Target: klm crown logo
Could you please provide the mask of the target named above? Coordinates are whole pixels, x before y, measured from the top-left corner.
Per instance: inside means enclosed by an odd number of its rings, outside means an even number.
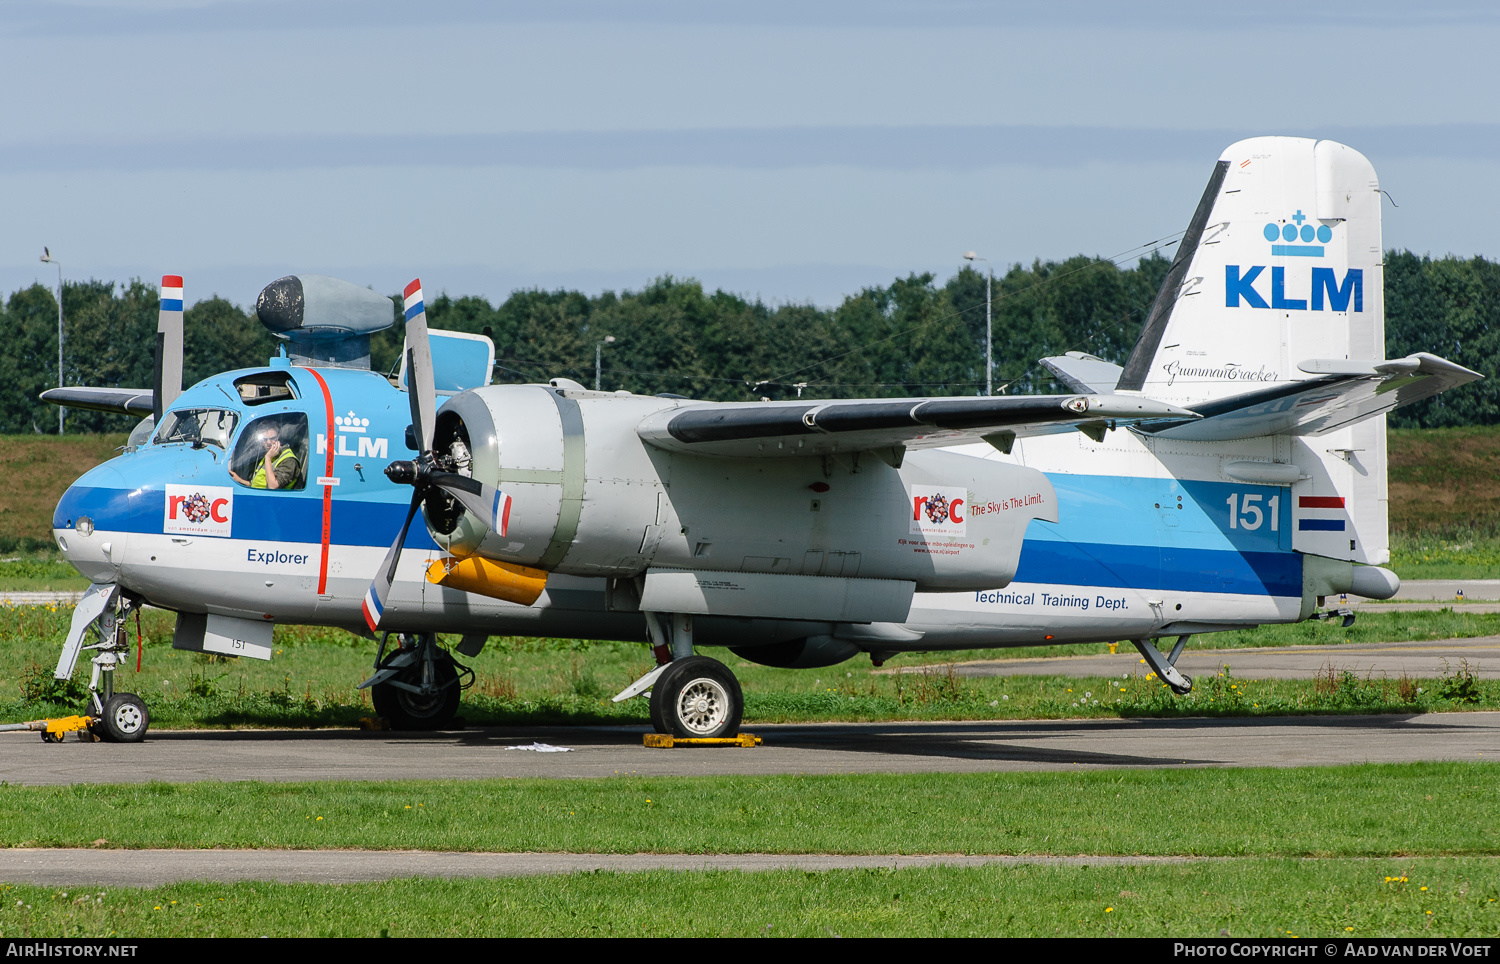
[[[357,432],[362,433],[367,432],[370,422],[369,418],[359,418],[351,409],[346,416],[336,416],[334,420],[337,432]]]
[[[1272,256],[1324,257],[1325,252],[1323,245],[1332,240],[1332,229],[1326,225],[1314,227],[1300,209],[1285,224],[1267,223],[1263,230],[1264,238],[1272,243]],[[1278,239],[1288,243],[1277,244]]]

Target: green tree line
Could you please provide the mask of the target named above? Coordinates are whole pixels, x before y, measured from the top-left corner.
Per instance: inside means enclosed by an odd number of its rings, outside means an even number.
[[[932,274],[917,274],[847,296],[836,308],[791,304],[771,306],[721,291],[707,292],[695,281],[662,277],[642,289],[589,297],[574,291],[522,290],[496,305],[481,297],[442,295],[428,303],[428,322],[435,328],[490,334],[496,345],[495,382],[534,382],[564,376],[592,386],[596,345],[605,339],[602,388],[713,399],[973,395],[984,390],[985,275],[966,267],[940,285]],[[998,390],[1014,395],[1058,390],[1036,359],[1070,350],[1086,351],[1120,364],[1131,349],[1170,262],[1154,253],[1125,268],[1089,256],[1014,266],[993,280],[994,379]],[[1500,420],[1500,384],[1493,378],[1500,349],[1500,263],[1390,251],[1385,276],[1387,352],[1392,358],[1427,350],[1484,373],[1488,379],[1404,409],[1391,418],[1400,427],[1492,424]],[[125,286],[95,281],[64,284],[64,376],[68,385],[151,387],[158,305],[156,289],[137,280]],[[56,412],[36,396],[57,383],[57,305],[53,290],[38,284],[11,294],[0,313],[0,433],[55,432]],[[186,309],[184,377],[187,385],[221,371],[262,365],[278,346],[249,311],[215,297]],[[372,365],[383,372],[395,367],[404,335],[397,297],[393,297],[393,328],[372,338]],[[133,420],[77,410],[69,412],[68,431],[123,431]]]

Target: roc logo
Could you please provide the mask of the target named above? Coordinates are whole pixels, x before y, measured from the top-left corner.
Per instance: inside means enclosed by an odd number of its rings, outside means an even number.
[[[1279,256],[1324,257],[1324,247],[1332,238],[1332,228],[1326,225],[1313,226],[1299,208],[1284,226],[1279,226],[1275,223],[1267,223],[1262,231],[1266,240],[1272,242],[1272,255]],[[1273,243],[1279,240],[1289,242],[1284,244]],[[1295,244],[1299,239],[1303,244]]]
[[[232,514],[234,493],[231,487],[170,485],[166,485],[166,498],[163,527],[163,533],[226,537],[231,536]]]
[[[968,512],[967,490],[953,487],[913,486],[911,490],[911,512],[909,533],[925,535],[965,535]]]

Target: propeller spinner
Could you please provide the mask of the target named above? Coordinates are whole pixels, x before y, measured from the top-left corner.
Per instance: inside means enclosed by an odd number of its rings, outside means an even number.
[[[432,358],[420,279],[413,280],[404,291],[407,385],[414,433],[421,447],[416,459],[391,462],[384,471],[392,482],[413,485],[414,492],[405,521],[369,588],[362,606],[367,625],[373,631],[378,630],[411,522],[423,501],[439,491],[457,500],[485,528],[505,537],[512,499],[496,487],[456,472],[453,457],[434,453],[433,448],[436,404]]]

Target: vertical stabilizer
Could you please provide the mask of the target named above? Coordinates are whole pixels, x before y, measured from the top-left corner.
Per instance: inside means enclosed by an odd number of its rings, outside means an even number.
[[[1309,378],[1297,365],[1308,359],[1384,359],[1380,201],[1378,181],[1367,158],[1340,143],[1292,137],[1261,137],[1234,143],[1221,157],[1119,385],[1176,404],[1190,405]]]
[[[183,279],[179,276],[163,276],[160,291],[158,331],[156,335],[153,412],[155,420],[159,425],[163,413],[182,392],[184,341],[184,327]]]

